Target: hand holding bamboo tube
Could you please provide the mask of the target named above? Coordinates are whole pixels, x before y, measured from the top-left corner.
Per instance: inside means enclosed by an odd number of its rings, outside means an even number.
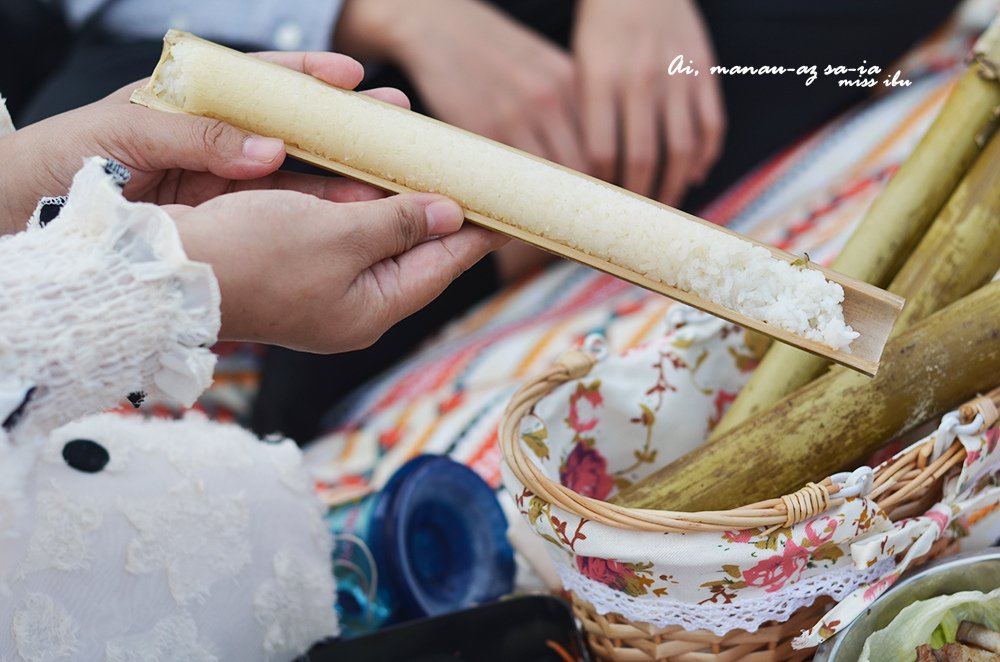
[[[975,45],[973,52],[975,60],[958,82],[930,128],[875,201],[831,266],[834,270],[883,288],[890,282],[940,211],[985,144],[997,121],[996,110],[1000,105],[1000,88],[995,71],[1000,59],[1000,20],[999,16]],[[772,347],[713,432],[712,439],[716,438],[822,374],[829,364],[821,358],[778,344]],[[903,316],[913,321],[917,307],[911,299],[916,293],[912,283],[894,282],[888,290],[909,299]],[[940,300],[939,307],[955,299]],[[901,319],[895,329],[904,328]]]
[[[873,375],[886,337],[903,301],[876,288],[819,268],[797,266],[794,256],[761,245],[673,209],[586,176],[419,115],[322,83],[182,33],[168,32],[164,54],[149,84],[133,94],[133,101],[156,108],[211,116],[252,131],[283,138],[291,155],[395,192],[415,190],[445,194],[463,204],[468,220],[589,265]]]

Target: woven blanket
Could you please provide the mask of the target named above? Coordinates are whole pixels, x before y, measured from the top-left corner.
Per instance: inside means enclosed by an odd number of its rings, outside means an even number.
[[[307,463],[318,478],[320,488],[332,502],[355,490],[380,486],[404,461],[420,453],[447,454],[468,465],[495,487],[500,481],[497,427],[510,396],[528,375],[550,365],[560,353],[581,343],[592,332],[604,335],[612,353],[620,353],[663,334],[665,315],[674,302],[577,264],[559,263],[532,278],[499,292],[450,326],[418,352],[356,393],[329,417],[329,430],[307,450]],[[808,252],[813,261],[829,264],[857,222],[925,132],[964,66],[962,62],[975,36],[975,27],[957,21],[911,53],[901,65],[914,84],[875,98],[828,124],[754,171],[700,213],[709,220],[795,253]]]

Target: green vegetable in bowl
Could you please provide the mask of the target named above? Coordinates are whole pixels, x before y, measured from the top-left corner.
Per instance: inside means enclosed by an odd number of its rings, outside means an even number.
[[[967,591],[916,602],[901,610],[888,626],[872,634],[865,643],[859,662],[913,662],[916,658],[915,648],[924,644],[937,648],[956,641],[959,624],[964,620],[980,624],[990,629],[1000,631],[1000,588],[987,594],[977,591]]]

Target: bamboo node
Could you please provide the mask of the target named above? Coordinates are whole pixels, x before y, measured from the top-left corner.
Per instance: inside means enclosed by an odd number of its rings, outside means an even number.
[[[786,513],[785,527],[790,527],[805,520],[810,519],[826,511],[830,505],[830,495],[829,490],[826,486],[810,482],[803,488],[791,494],[782,496],[781,500],[784,505]]]

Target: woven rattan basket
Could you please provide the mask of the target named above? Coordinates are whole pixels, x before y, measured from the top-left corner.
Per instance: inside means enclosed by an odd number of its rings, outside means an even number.
[[[563,383],[587,376],[596,361],[592,355],[575,349],[563,355],[556,364],[523,386],[512,398],[499,431],[503,458],[514,475],[535,495],[578,516],[626,530],[661,532],[722,532],[735,529],[786,527],[808,520],[836,504],[838,487],[830,478],[811,484],[792,494],[728,511],[693,513],[631,509],[584,496],[547,477],[525,453],[519,438],[520,423],[540,401]],[[629,620],[617,614],[599,615],[591,604],[571,593],[577,617],[581,620],[593,652],[599,659],[621,661],[723,662],[733,660],[773,662],[810,659],[814,650],[792,650],[791,641],[800,631],[814,624],[832,604],[828,598],[798,610],[785,622],[769,622],[753,633],[737,630],[719,636],[707,631],[688,631],[678,626],[662,627]],[[932,447],[925,443],[878,470],[870,497],[895,521],[924,511],[941,497],[944,479],[960,467],[967,452],[957,441],[935,460],[930,461]],[[963,408],[963,417],[971,420],[979,412],[989,424],[997,420],[994,401],[984,397]],[[920,562],[958,551],[958,539],[942,538]]]

